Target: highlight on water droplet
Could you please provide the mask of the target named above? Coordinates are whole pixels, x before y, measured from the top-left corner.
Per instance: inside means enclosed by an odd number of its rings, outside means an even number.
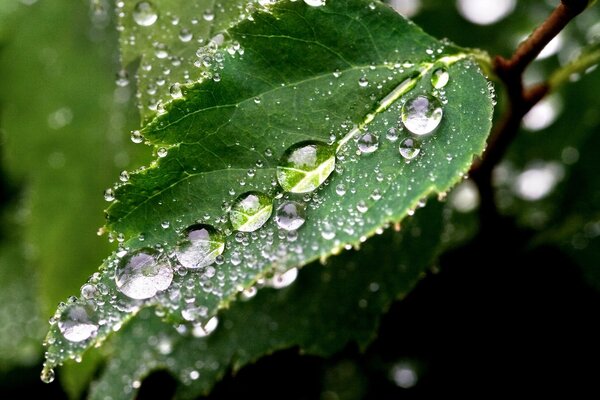
[[[305,223],[306,217],[306,208],[304,204],[293,201],[286,201],[277,208],[275,215],[275,221],[280,228],[289,231],[297,230]]]
[[[159,251],[149,248],[143,248],[126,255],[120,260],[115,273],[115,280],[118,290],[125,295],[133,299],[147,299],[153,297],[157,292],[165,290],[170,286],[173,278],[173,271],[166,257],[163,257]]]
[[[304,2],[308,5],[312,7],[319,7],[325,5],[325,0],[304,0]]]
[[[264,225],[271,216],[273,207],[272,199],[266,194],[256,191],[252,191],[239,195],[234,201],[229,212],[229,218],[234,230],[245,232],[251,232],[255,231]]]
[[[156,22],[158,18],[158,14],[154,5],[147,1],[139,1],[135,6],[133,12],[133,18],[137,25],[146,27],[152,25]]]
[[[357,142],[358,148],[361,153],[366,154],[371,153],[377,150],[379,146],[379,141],[378,136],[369,132],[365,132],[359,136]]]
[[[200,224],[196,224],[187,228],[184,232],[185,239],[178,245],[175,251],[175,255],[178,262],[186,268],[195,269],[205,267],[214,263],[217,257],[223,253],[225,246],[225,242],[223,234],[210,225]]]
[[[425,135],[430,133],[437,128],[441,121],[443,114],[443,110],[441,102],[437,99],[431,96],[425,95],[419,95],[406,101],[401,110],[401,119],[405,127],[412,133],[416,135]]]
[[[442,67],[433,71],[431,78],[431,82],[432,86],[436,89],[440,89],[446,86],[449,80],[449,74],[446,68]]]
[[[277,179],[282,188],[287,192],[298,193],[307,193],[313,191],[321,185],[329,176],[335,168],[335,153],[334,148],[324,143],[316,141],[308,141],[299,143],[291,147],[284,152],[277,167]]]
[[[420,149],[419,145],[417,141],[411,138],[406,138],[402,140],[399,146],[399,151],[402,157],[408,160],[412,160],[420,153]]]
[[[89,304],[79,304],[76,303],[67,305],[65,309],[62,311],[58,321],[58,327],[63,336],[69,341],[74,342],[80,342],[86,340],[96,334],[98,329],[98,322],[93,307]]]

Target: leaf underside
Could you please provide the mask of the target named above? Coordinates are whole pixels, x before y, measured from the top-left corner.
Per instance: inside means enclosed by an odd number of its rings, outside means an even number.
[[[117,291],[114,283],[115,255],[109,258],[91,282],[104,288],[94,301],[104,303],[96,309],[103,323],[94,338],[81,343],[66,342],[55,325],[49,333],[48,369],[98,343],[144,307],[157,304],[168,321],[182,323],[181,310],[200,307],[202,322],[236,299],[239,292],[276,271],[284,271],[339,252],[344,246],[355,245],[392,223],[400,222],[422,199],[434,193],[444,193],[457,182],[468,169],[474,156],[481,153],[491,125],[492,103],[486,79],[462,50],[434,39],[385,6],[357,0],[328,2],[324,7],[309,7],[303,2],[283,2],[257,13],[227,31],[230,40],[239,42],[244,54],[225,52],[219,69],[220,81],[206,80],[183,87],[183,98],[167,104],[164,112],[141,130],[148,142],[168,152],[145,170],[132,174],[129,182],[116,189],[116,200],[107,211],[107,229],[126,238],[123,247],[127,250],[159,245],[168,250],[176,245],[183,230],[199,220],[228,233],[223,261],[212,274],[205,270],[176,274],[170,289],[143,303],[131,301]],[[319,189],[308,195],[282,194],[276,183],[276,167],[283,152],[292,145],[305,140],[345,144],[338,147],[335,171]],[[246,191],[260,191],[274,198],[274,209],[285,199],[307,202],[307,219],[295,236],[279,230],[272,218],[255,233],[232,235],[224,205]],[[436,131],[420,139],[420,155],[408,163],[398,153],[398,142],[411,135],[399,124],[400,109],[405,100],[416,95],[432,95],[431,75],[437,63],[451,59],[451,63],[444,62],[450,76],[449,84],[435,94],[443,101],[443,119]],[[356,142],[346,135],[357,131],[355,125],[379,136],[379,148],[371,154],[358,154]],[[415,86],[405,95],[389,100],[394,90],[409,77]],[[400,130],[399,141],[385,139],[390,127]]]

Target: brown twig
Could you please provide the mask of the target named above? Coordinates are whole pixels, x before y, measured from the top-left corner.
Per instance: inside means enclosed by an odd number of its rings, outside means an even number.
[[[491,181],[493,169],[502,159],[518,132],[522,119],[528,111],[548,93],[549,87],[547,83],[539,84],[529,88],[524,88],[523,81],[523,73],[527,67],[538,55],[543,49],[567,24],[587,7],[589,0],[562,0],[546,20],[523,42],[519,46],[509,60],[498,55],[494,60],[494,69],[496,74],[505,86],[508,99],[508,106],[505,113],[490,135],[486,152],[481,160],[473,165],[470,175],[479,188],[481,200],[481,220],[482,226],[492,226],[498,218]]]

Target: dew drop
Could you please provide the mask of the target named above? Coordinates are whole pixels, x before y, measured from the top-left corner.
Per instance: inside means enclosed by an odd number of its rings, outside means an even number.
[[[133,18],[136,23],[141,26],[151,26],[156,22],[158,18],[158,14],[153,4],[147,1],[141,1],[136,4],[133,11]]]
[[[128,73],[125,69],[121,69],[116,75],[116,79],[115,81],[118,87],[124,87],[128,85],[129,83],[129,78]]]
[[[419,95],[412,98],[403,105],[401,113],[401,119],[407,129],[415,135],[425,135],[432,132],[440,124],[443,114],[443,109],[439,100],[433,97],[424,95]]]
[[[399,151],[402,157],[408,160],[412,160],[420,153],[420,149],[417,142],[411,138],[407,138],[402,140],[399,147]]]
[[[187,228],[184,233],[186,238],[177,246],[175,252],[176,258],[184,267],[194,269],[205,267],[214,263],[217,257],[223,253],[225,245],[224,236],[212,226],[203,224],[196,224]]]
[[[386,137],[389,141],[394,142],[398,139],[399,135],[398,129],[393,127],[387,130]]]
[[[179,33],[179,37],[180,41],[185,43],[191,41],[193,37],[193,35],[191,31],[188,29],[184,28],[182,29],[181,29]]]
[[[55,378],[55,373],[53,369],[49,368],[44,368],[40,374],[40,378],[43,383],[48,383],[46,384],[53,382]]]
[[[344,184],[338,184],[336,187],[336,194],[340,196],[344,196],[346,192],[346,188]]]
[[[366,154],[371,153],[377,150],[379,146],[378,136],[368,132],[366,132],[359,136],[358,141],[358,148],[361,153]]]
[[[361,76],[363,77],[359,78],[359,86],[361,87],[365,87],[367,86],[369,82],[367,78],[365,76]]]
[[[435,70],[432,74],[431,79],[431,83],[434,88],[439,89],[440,89],[446,86],[449,80],[449,75],[448,71],[444,68],[443,67]]]
[[[309,141],[296,144],[285,151],[277,167],[277,179],[282,188],[287,192],[298,193],[307,193],[312,191],[319,187],[329,176],[335,168],[335,153],[333,148],[322,142],[314,141]]]
[[[98,329],[98,324],[94,310],[92,306],[88,304],[69,304],[62,312],[58,322],[59,330],[66,339],[72,342],[80,342],[86,340],[92,336],[95,335]]]
[[[210,319],[204,324],[195,324],[192,331],[192,335],[197,338],[209,336],[213,332],[215,331],[219,324],[218,318],[215,316]]]
[[[161,147],[157,150],[157,155],[159,158],[163,158],[167,156],[168,152],[167,148]]]
[[[131,134],[131,141],[136,144],[142,143],[143,139],[144,139],[143,136],[139,130],[133,130]]]
[[[159,291],[166,290],[171,284],[173,277],[173,271],[165,257],[160,257],[160,253],[156,250],[149,248],[143,248],[124,256],[120,261],[116,269],[115,280],[118,290],[127,296],[134,299],[147,299],[152,297]]]
[[[104,200],[108,202],[111,202],[115,200],[115,194],[113,189],[111,188],[109,188],[104,191]]]
[[[183,96],[180,83],[175,83],[171,85],[169,89],[170,94],[173,99],[178,99],[183,97]]]
[[[229,218],[234,230],[245,232],[251,232],[255,231],[264,225],[272,214],[273,205],[270,197],[263,193],[255,191],[251,191],[238,196],[234,201],[229,212]]]
[[[298,229],[305,223],[306,217],[306,208],[304,204],[293,201],[286,201],[277,208],[275,215],[275,221],[280,228],[289,231],[293,231]]]
[[[292,268],[284,273],[276,273],[273,277],[268,283],[269,286],[277,289],[281,289],[291,285],[296,279],[298,275],[298,268]]]
[[[212,10],[206,9],[203,14],[203,18],[204,20],[209,22],[214,20],[215,16],[214,12]]]
[[[128,182],[130,177],[128,172],[124,170],[124,171],[121,172],[119,176],[119,180],[122,182]]]

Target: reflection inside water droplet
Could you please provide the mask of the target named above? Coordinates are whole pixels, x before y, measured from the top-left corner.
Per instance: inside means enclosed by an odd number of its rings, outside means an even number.
[[[309,141],[296,144],[285,151],[277,167],[277,178],[280,185],[285,191],[295,193],[307,193],[313,191],[323,183],[333,171],[335,167],[335,153],[332,147],[322,142],[314,141]]]
[[[271,215],[273,207],[272,199],[264,193],[253,191],[238,196],[232,205],[229,214],[229,218],[234,230],[245,232],[252,232],[260,228],[265,224]]]
[[[66,339],[72,342],[80,342],[86,340],[92,336],[95,335],[98,329],[98,324],[93,307],[88,304],[69,304],[62,312],[58,324],[59,330]]]
[[[291,231],[299,229],[304,223],[306,219],[306,207],[301,203],[293,201],[288,201],[283,203],[276,209],[275,220],[278,226],[284,230]]]
[[[159,291],[166,290],[171,284],[173,277],[173,271],[166,258],[161,256],[158,251],[150,248],[144,248],[123,257],[118,264],[115,275],[115,280],[118,290],[125,295],[134,299],[147,299],[152,297]]]
[[[224,238],[222,234],[210,225],[196,224],[187,228],[184,233],[185,237],[184,241],[177,246],[175,253],[177,259],[184,267],[194,269],[201,268],[213,264],[218,256],[222,254],[224,250],[225,244]]]
[[[403,105],[401,113],[401,118],[404,125],[409,131],[416,135],[425,135],[437,128],[441,121],[443,114],[443,110],[442,105],[439,100],[431,96],[425,95],[419,95],[410,99]]]

